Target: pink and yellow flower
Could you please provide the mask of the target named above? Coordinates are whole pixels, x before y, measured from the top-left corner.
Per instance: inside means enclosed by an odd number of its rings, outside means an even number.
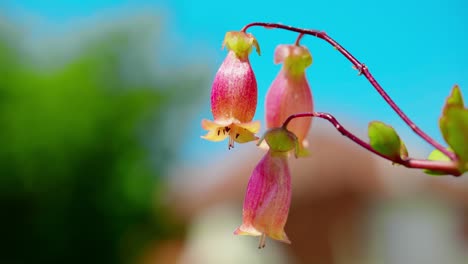
[[[254,170],[249,181],[247,189],[243,212],[243,223],[234,233],[238,235],[244,235],[261,236],[260,248],[264,247],[266,236],[284,242],[291,243],[284,230],[288,215],[291,199],[291,177],[287,161],[288,157],[285,153],[276,153],[269,150]]]
[[[233,233],[237,235],[243,235],[260,236],[260,241],[259,248],[263,248],[265,245],[266,236],[287,243],[291,243],[284,230],[288,215],[291,201],[291,176],[288,164],[288,152],[293,149],[297,148],[298,143],[296,136],[289,131],[283,128],[278,128],[267,131],[265,139],[270,148],[266,154],[258,164],[254,170],[249,180],[245,197],[243,209],[243,220],[242,225]]]
[[[267,128],[280,127],[289,115],[304,112],[313,112],[313,104],[311,90],[305,75],[306,68],[312,64],[312,56],[306,47],[295,45],[278,45],[275,51],[274,58],[274,63],[283,63],[282,68],[268,90],[265,103],[266,107],[266,124]],[[298,118],[290,122],[288,129],[296,135],[300,143],[300,151],[299,155],[306,155],[306,150],[304,149],[305,139],[308,133],[311,123],[311,118]]]
[[[257,100],[257,83],[248,57],[254,46],[260,55],[259,45],[254,37],[250,34],[243,32],[227,32],[223,44],[229,51],[227,56],[216,74],[212,87],[211,94],[211,110],[215,121],[202,120],[202,128],[209,131],[203,138],[212,141],[221,141],[229,137],[229,148],[233,147],[235,142],[242,143],[252,141],[258,139],[255,135],[260,128],[260,122],[256,121],[252,122],[256,110]]]

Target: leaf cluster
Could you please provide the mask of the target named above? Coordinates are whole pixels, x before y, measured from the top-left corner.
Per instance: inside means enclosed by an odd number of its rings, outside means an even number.
[[[440,130],[448,146],[447,150],[455,154],[456,159],[455,162],[461,175],[468,170],[468,110],[465,105],[461,91],[458,85],[455,85],[447,99],[442,111],[442,114],[439,120],[439,124]],[[409,157],[407,149],[394,128],[379,121],[374,121],[369,124],[368,134],[371,147],[376,151],[396,163],[400,163]],[[452,160],[439,150],[435,149],[429,155],[428,160],[439,161],[450,161]],[[425,170],[426,173],[433,175],[446,175],[448,172],[432,170]]]
[[[468,110],[465,105],[461,91],[458,85],[455,85],[447,99],[442,111],[442,114],[439,120],[439,127],[443,137],[449,147],[448,150],[454,153],[457,158],[457,167],[461,173],[468,171]],[[451,159],[438,150],[433,150],[427,159],[434,160],[447,161]],[[440,175],[445,174],[442,172],[427,170],[427,174]]]

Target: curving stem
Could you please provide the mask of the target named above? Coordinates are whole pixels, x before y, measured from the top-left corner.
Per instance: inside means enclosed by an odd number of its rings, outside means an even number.
[[[457,161],[457,156],[452,152],[448,151],[447,149],[424,132],[412,121],[409,118],[397,105],[390,97],[371,74],[367,66],[359,61],[349,52],[337,42],[322,31],[298,28],[275,23],[254,22],[243,27],[241,31],[245,32],[249,28],[255,26],[261,26],[267,28],[273,28],[282,29],[303,34],[311,35],[324,40],[330,44],[336,49],[353,64],[355,68],[359,71],[359,75],[364,75],[371,84],[383,98],[398,115],[415,133],[431,145],[443,153],[453,161]]]
[[[396,159],[382,154],[373,149],[371,145],[363,140],[356,136],[340,124],[336,118],[332,115],[328,113],[318,112],[309,112],[307,113],[300,113],[292,115],[287,118],[283,124],[282,128],[287,128],[290,121],[296,118],[307,117],[315,117],[327,120],[329,122],[344,136],[350,139],[356,143],[360,146],[377,155],[394,163],[400,164],[406,167],[411,168],[426,169],[431,170],[440,171],[456,176],[460,176],[461,174],[456,165],[456,162],[452,161],[436,161],[416,159],[412,158],[401,159]]]

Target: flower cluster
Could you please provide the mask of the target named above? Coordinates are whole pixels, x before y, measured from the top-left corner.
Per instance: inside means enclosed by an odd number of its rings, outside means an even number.
[[[311,118],[303,118],[289,122],[288,127],[282,125],[288,116],[300,112],[311,112],[313,108],[311,91],[305,75],[306,68],[312,64],[312,58],[310,52],[304,47],[297,43],[293,45],[280,45],[275,49],[274,62],[283,64],[281,69],[268,91],[265,102],[266,110],[266,123],[267,131],[258,145],[264,140],[268,147],[268,151],[255,168],[248,183],[244,203],[242,224],[234,233],[238,235],[260,236],[260,248],[264,248],[266,236],[283,242],[290,243],[284,229],[287,220],[291,199],[291,177],[288,165],[289,153],[294,150],[296,157],[306,155],[305,140],[309,130],[311,122]],[[257,103],[257,82],[248,57],[254,46],[260,55],[260,50],[257,40],[249,33],[241,32],[227,32],[223,44],[228,50],[227,56],[220,67],[214,79],[211,92],[211,110],[214,120],[202,120],[202,127],[209,132],[203,138],[212,141],[221,141],[229,137],[229,149],[234,147],[234,142],[243,143],[257,140],[256,134],[260,128],[260,123],[252,120],[255,114]]]
[[[288,163],[289,154],[294,151],[295,158],[308,155],[306,139],[313,117],[325,119],[333,125],[340,133],[367,150],[395,164],[399,164],[409,168],[425,169],[427,174],[459,176],[468,171],[468,148],[466,148],[466,127],[468,127],[468,110],[465,106],[459,87],[455,85],[445,104],[439,123],[441,132],[449,146],[448,149],[430,137],[413,123],[388,95],[372,75],[368,68],[325,32],[311,29],[303,29],[276,23],[253,22],[247,25],[239,32],[227,32],[223,44],[228,50],[227,56],[216,74],[211,91],[211,109],[214,121],[202,120],[202,127],[209,132],[202,138],[212,141],[221,141],[229,137],[229,150],[234,146],[234,142],[243,143],[258,140],[256,134],[260,129],[260,123],[252,120],[255,114],[257,103],[257,83],[249,59],[249,55],[254,47],[260,56],[260,50],[257,40],[250,34],[246,33],[247,29],[253,26],[281,29],[300,33],[294,45],[278,45],[274,53],[274,63],[283,65],[268,90],[265,100],[265,115],[267,131],[256,145],[267,148],[266,153],[254,169],[248,182],[243,208],[242,224],[235,230],[234,234],[243,235],[260,236],[259,248],[263,248],[267,237],[286,243],[291,243],[284,230],[287,221],[291,199],[291,175]],[[409,157],[405,145],[392,127],[380,122],[371,122],[368,129],[369,143],[361,139],[343,127],[332,114],[314,111],[311,90],[304,71],[312,64],[312,56],[306,47],[298,45],[303,35],[310,35],[325,41],[336,49],[353,64],[359,75],[363,75],[406,124],[419,136],[435,148],[427,159],[417,159]]]

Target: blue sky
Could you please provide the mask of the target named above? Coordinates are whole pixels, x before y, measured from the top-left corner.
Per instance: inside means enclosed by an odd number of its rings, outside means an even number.
[[[466,15],[468,4],[464,0],[395,1],[243,1],[190,1],[186,0],[146,1],[122,1],[112,0],[90,1],[60,1],[6,0],[0,5],[9,15],[19,17],[32,15],[42,19],[51,25],[60,25],[88,19],[113,10],[123,12],[127,10],[151,8],[163,13],[172,36],[180,41],[186,49],[180,55],[194,58],[209,57],[214,74],[217,66],[222,62],[225,52],[219,48],[226,31],[239,30],[244,25],[252,21],[275,22],[302,27],[324,30],[368,66],[374,76],[415,123],[438,140],[442,140],[438,130],[437,121],[443,103],[453,84],[459,83],[467,99],[468,93],[468,19]],[[315,104],[315,110],[333,113],[344,124],[364,135],[368,120],[381,120],[395,127],[410,149],[419,147],[429,151],[429,147],[414,135],[384,102],[362,76],[358,77],[348,61],[325,42],[306,36],[301,43],[311,50],[314,61],[307,74],[312,88]],[[279,70],[279,66],[272,63],[272,56],[275,45],[293,42],[297,35],[279,30],[267,30],[260,28],[254,28],[249,31],[256,36],[262,49],[262,57],[252,53],[251,58],[259,88],[259,103],[256,119],[263,120],[263,96]],[[209,111],[209,97],[193,123],[195,128],[185,139],[192,148],[181,152],[183,158],[194,160],[201,151],[225,151],[227,145],[201,141],[198,136],[204,133],[199,126],[199,121],[202,117],[211,118]],[[329,126],[323,122],[315,122],[313,126]]]

